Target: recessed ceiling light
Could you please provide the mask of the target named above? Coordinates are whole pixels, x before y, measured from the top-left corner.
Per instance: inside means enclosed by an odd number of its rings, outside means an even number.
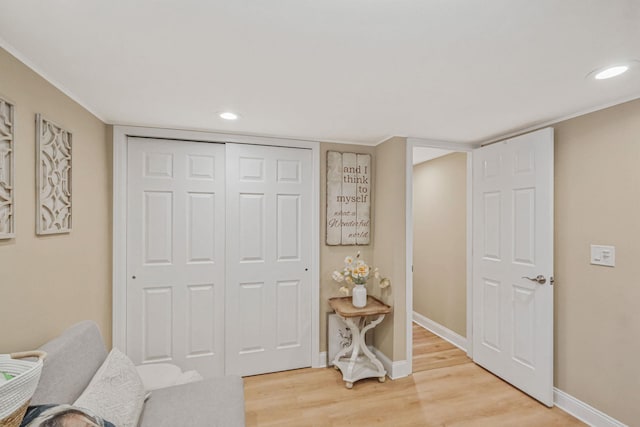
[[[602,70],[597,72],[594,76],[595,79],[600,80],[607,79],[621,75],[629,69],[629,65],[615,65]]]
[[[226,111],[227,112],[223,112],[219,113],[219,117],[223,119],[233,121],[233,120],[237,120],[239,117],[239,115],[235,113]]]

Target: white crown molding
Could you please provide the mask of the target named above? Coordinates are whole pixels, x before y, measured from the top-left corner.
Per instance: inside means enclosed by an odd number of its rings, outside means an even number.
[[[475,146],[483,146],[504,140],[513,137],[538,130],[575,118],[626,103],[640,98],[640,93],[636,93],[636,94],[618,99],[604,104],[582,110],[542,122],[523,128],[513,130],[501,135],[479,140],[474,143]]]

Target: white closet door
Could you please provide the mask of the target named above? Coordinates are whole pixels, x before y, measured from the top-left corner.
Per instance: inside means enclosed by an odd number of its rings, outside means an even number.
[[[311,150],[234,144],[226,144],[227,172],[227,234],[226,337],[226,370],[228,374],[250,375],[311,366],[311,231],[312,157]]]
[[[196,369],[206,377],[224,374],[224,279],[225,257],[225,196],[224,145],[207,143],[130,138],[128,142],[127,303],[127,353],[135,363],[171,362],[187,369]]]

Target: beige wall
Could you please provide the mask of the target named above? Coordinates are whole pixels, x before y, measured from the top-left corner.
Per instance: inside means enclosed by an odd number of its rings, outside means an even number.
[[[392,312],[376,329],[374,345],[393,361],[406,360],[406,248],[405,229],[406,217],[405,213],[406,163],[406,138],[394,137],[376,146],[375,174],[376,180],[375,196],[374,249],[374,262],[383,275],[391,279],[391,287],[380,291],[375,285],[372,293],[379,296],[394,308]]]
[[[555,126],[555,319],[555,386],[630,426],[640,426],[640,364],[637,359],[640,352],[640,207],[640,99],[628,103],[566,121]],[[589,263],[589,244],[615,245],[616,249],[616,268],[594,266]]]
[[[453,153],[413,166],[413,262],[414,266],[413,281],[413,310],[462,336],[466,336],[466,241],[467,153]]]
[[[320,351],[326,351],[326,316],[331,310],[327,302],[328,297],[339,296],[338,289],[339,285],[331,279],[331,273],[343,265],[344,258],[360,251],[363,258],[372,265],[379,268],[382,275],[391,278],[392,287],[382,290],[374,280],[368,284],[368,292],[393,306],[393,313],[387,316],[384,322],[375,329],[375,346],[393,361],[406,359],[405,337],[406,331],[405,252],[405,162],[406,138],[392,138],[376,147],[325,143],[321,143],[321,184],[320,277],[320,339]],[[371,244],[364,246],[329,246],[325,244],[326,222],[326,153],[330,150],[372,154],[372,192],[371,211],[373,228]]]
[[[340,285],[331,278],[332,272],[343,267],[344,259],[347,255],[354,256],[357,251],[361,251],[361,257],[370,264],[374,264],[373,255],[373,247],[375,243],[375,234],[372,235],[371,244],[364,246],[326,246],[326,161],[327,151],[351,152],[372,154],[372,165],[373,169],[371,175],[372,179],[371,186],[373,194],[371,205],[371,222],[375,223],[374,201],[376,188],[375,179],[375,147],[358,145],[350,145],[330,143],[321,143],[320,148],[321,153],[320,158],[320,261],[320,351],[327,351],[327,337],[326,324],[327,314],[332,311],[327,302],[328,298],[341,296],[338,291]]]
[[[80,319],[95,319],[100,326],[107,343],[111,341],[111,153],[107,126],[44,80],[5,51],[0,48],[0,95],[15,105],[16,238],[0,241],[0,353],[34,348]],[[47,118],[61,125],[73,134],[73,231],[69,234],[40,237],[35,234],[35,113],[41,113]]]

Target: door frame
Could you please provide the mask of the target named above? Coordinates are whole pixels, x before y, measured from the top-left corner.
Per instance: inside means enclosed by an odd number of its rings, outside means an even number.
[[[472,168],[473,162],[473,150],[480,147],[480,143],[472,145],[450,142],[416,138],[407,138],[406,149],[406,190],[405,197],[406,203],[405,208],[406,218],[405,222],[406,260],[406,356],[409,367],[408,374],[413,372],[412,360],[413,352],[412,332],[413,314],[413,194],[413,148],[418,147],[436,148],[467,153],[466,218],[466,285],[467,289],[466,300],[466,352],[469,357],[473,359],[473,274],[472,244],[473,240],[473,172]]]
[[[126,353],[126,263],[127,259],[126,242],[127,220],[127,149],[129,137],[154,138],[174,140],[183,140],[208,143],[234,143],[310,149],[312,153],[312,194],[311,267],[313,272],[311,282],[312,323],[311,328],[311,355],[312,367],[324,367],[326,362],[319,352],[320,340],[319,322],[320,278],[320,143],[315,141],[211,132],[115,125],[112,130],[113,152],[113,182],[112,263],[112,344]]]

